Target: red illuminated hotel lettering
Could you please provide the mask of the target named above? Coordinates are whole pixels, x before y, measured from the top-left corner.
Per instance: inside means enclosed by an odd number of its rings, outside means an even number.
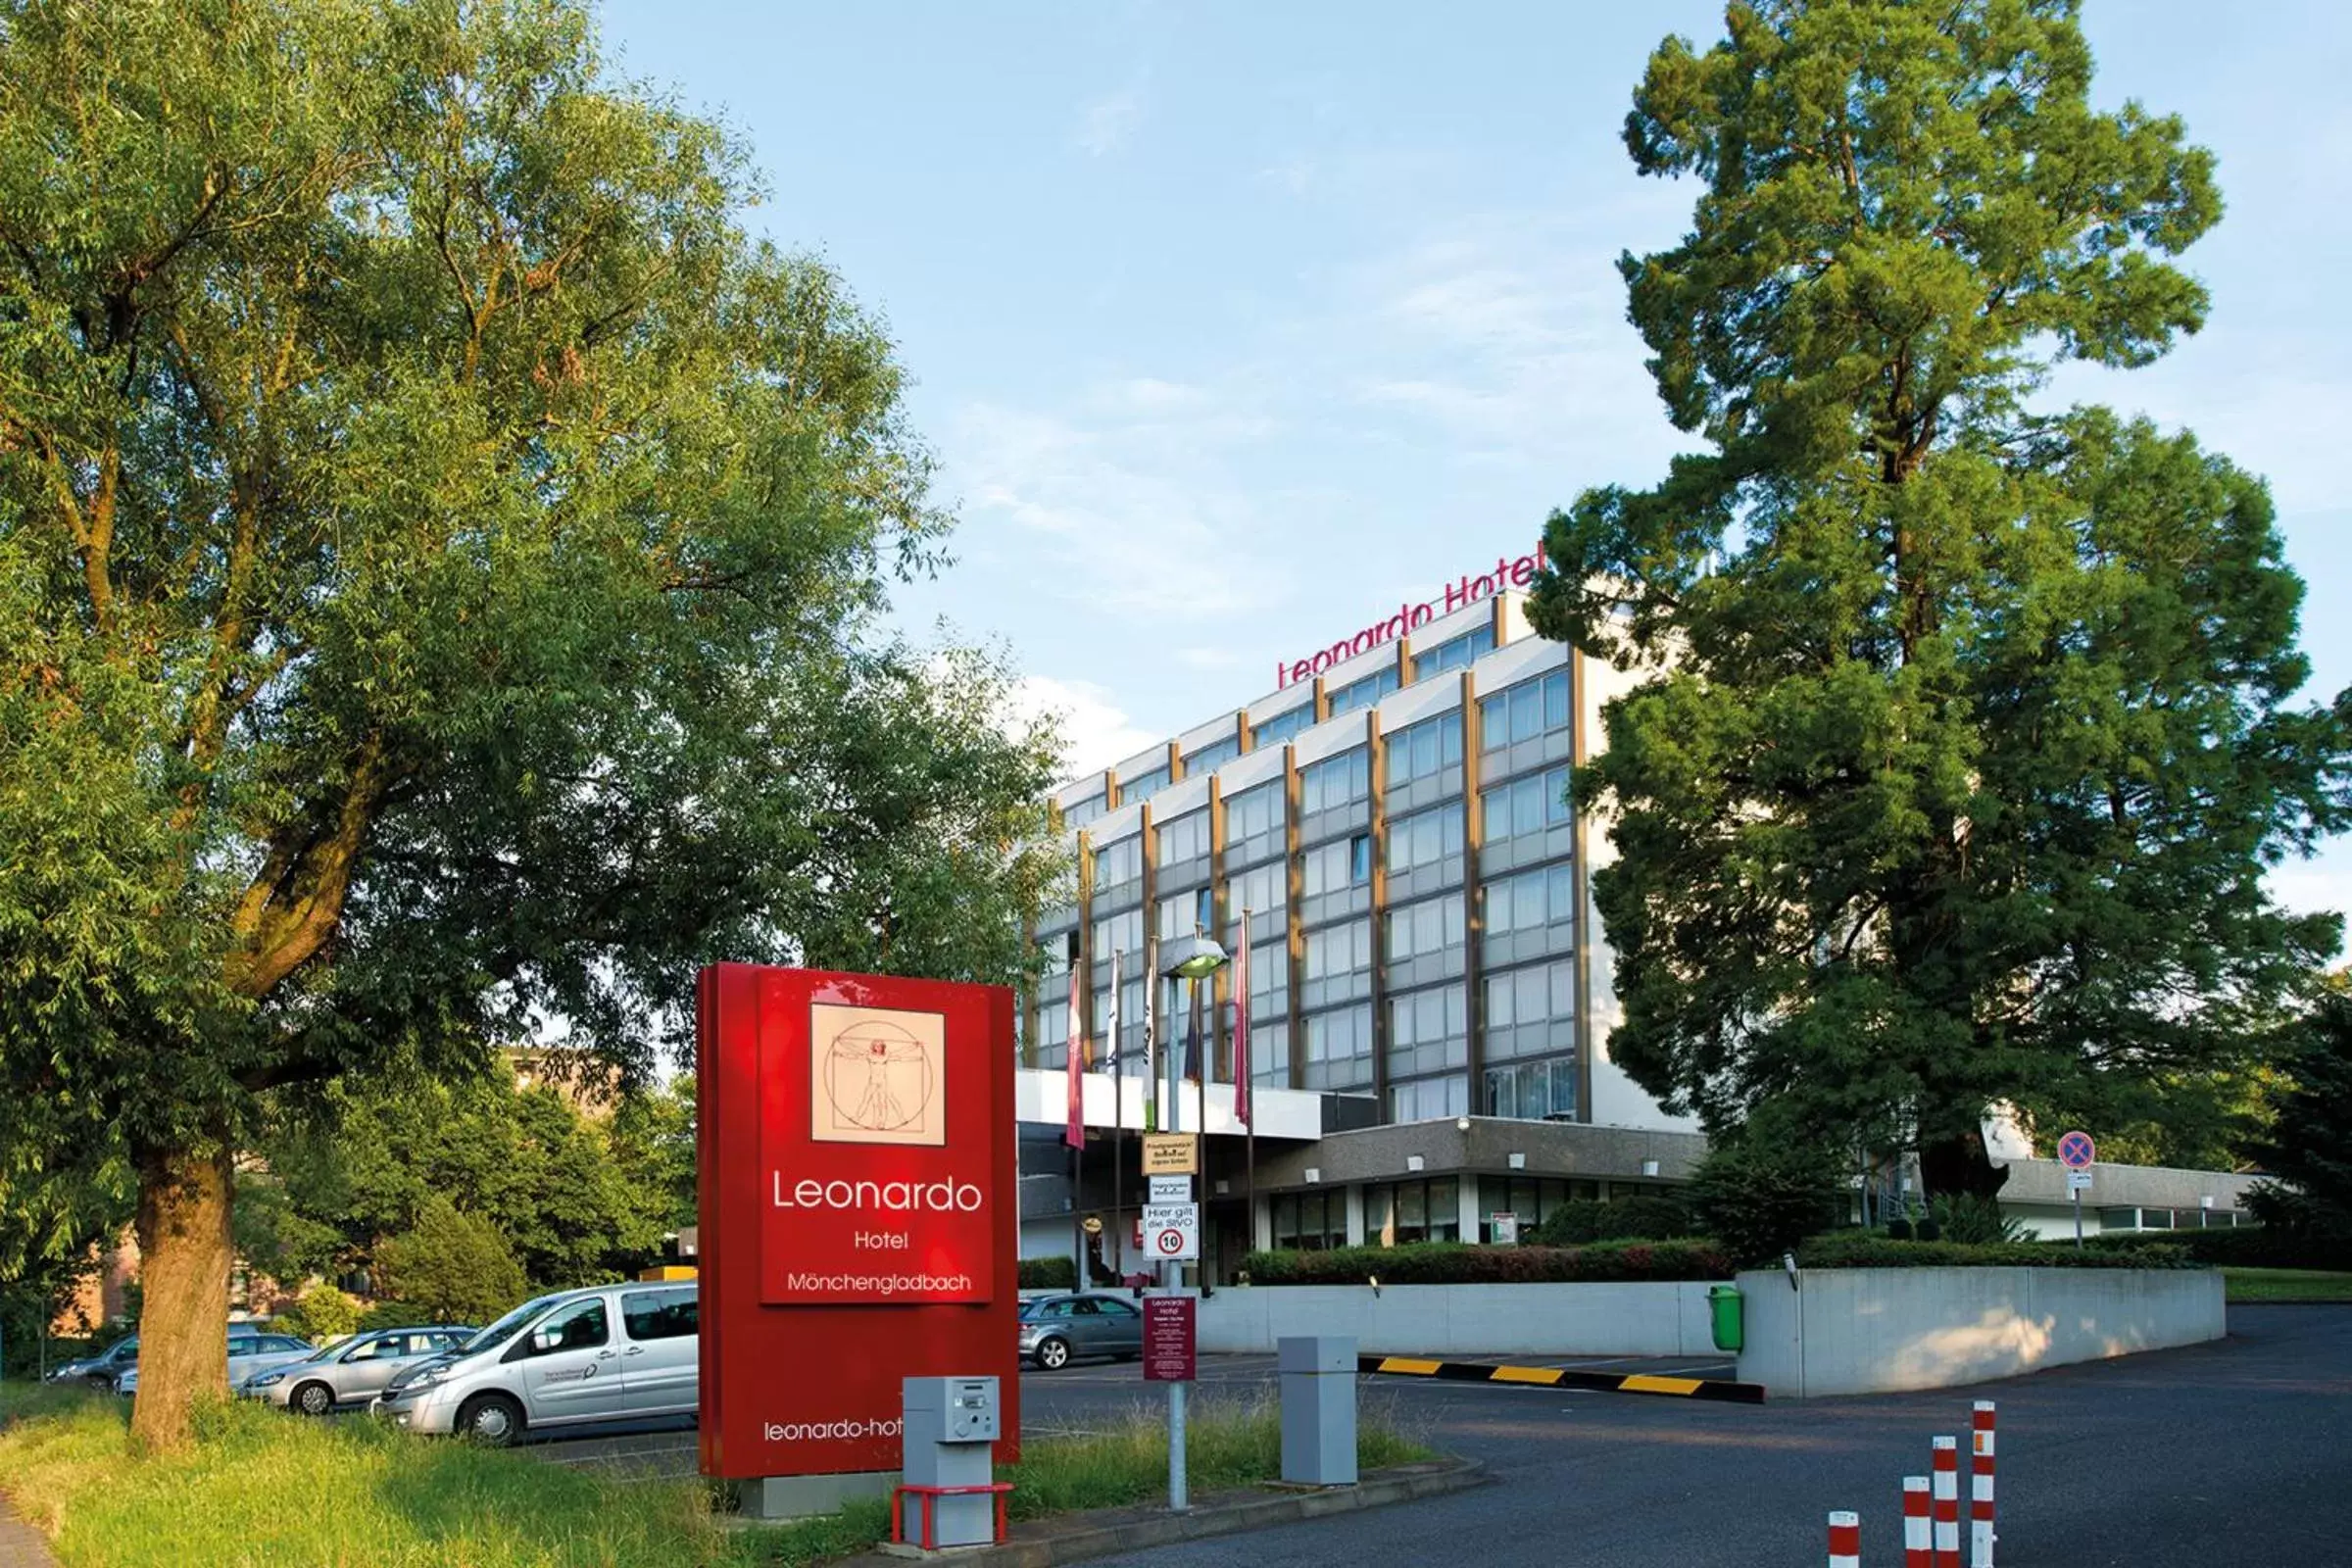
[[[1505,586],[1527,588],[1545,564],[1544,550],[1540,542],[1532,553],[1516,558],[1498,558],[1492,571],[1475,575],[1466,574],[1445,588],[1439,598],[1415,604],[1402,604],[1393,615],[1306,658],[1277,664],[1277,689],[1307,679],[1426,625],[1441,614],[1449,614],[1498,594]]]

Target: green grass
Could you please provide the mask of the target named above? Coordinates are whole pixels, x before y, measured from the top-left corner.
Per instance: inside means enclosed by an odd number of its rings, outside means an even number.
[[[2352,1301],[2352,1272],[2291,1269],[2228,1267],[2223,1270],[2229,1302],[2299,1301]]]
[[[528,1455],[408,1436],[361,1419],[316,1424],[253,1405],[203,1410],[199,1442],[184,1453],[140,1459],[128,1445],[125,1401],[71,1391],[0,1384],[0,1484],[17,1511],[48,1535],[64,1568],[262,1568],[293,1563],[330,1568],[791,1568],[859,1551],[886,1537],[886,1512],[874,1502],[792,1527],[728,1531],[710,1516],[706,1485],[695,1481],[614,1481],[578,1473]],[[1155,1412],[1143,1411],[1090,1434],[1030,1442],[1022,1463],[1004,1472],[1016,1486],[1010,1511],[1019,1518],[1142,1502],[1162,1494],[1167,1474],[1164,1435]],[[1254,1406],[1209,1405],[1192,1426],[1188,1451],[1192,1487],[1202,1494],[1264,1482],[1279,1471],[1279,1414],[1271,1401]],[[1367,1470],[1429,1456],[1373,1412],[1366,1415],[1359,1451]]]

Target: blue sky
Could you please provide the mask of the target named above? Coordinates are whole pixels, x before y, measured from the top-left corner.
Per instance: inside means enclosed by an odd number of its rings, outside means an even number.
[[[620,0],[605,9],[607,50],[620,68],[723,117],[746,136],[772,194],[748,220],[783,244],[824,255],[888,324],[914,378],[911,415],[941,458],[939,490],[961,514],[955,570],[901,600],[909,622],[1008,645],[1035,701],[1066,710],[1076,764],[1098,766],[1272,689],[1274,666],[1534,538],[1546,512],[1592,483],[1649,483],[1679,444],[1648,384],[1612,259],[1671,243],[1687,222],[1690,188],[1635,176],[1617,138],[1646,53],[1670,30],[1708,43],[1720,34],[1720,4],[764,4],[747,0]],[[2275,1],[2238,11],[2150,0],[2087,0],[2101,100],[2177,113],[2219,158],[2229,216],[2186,259],[2215,294],[2213,322],[2157,368],[2129,374],[2068,370],[2052,390],[2186,426],[2273,483],[2291,558],[2311,587],[2305,619],[2317,694],[2352,684],[2352,514],[2336,475],[2352,434],[2352,8]],[[2280,898],[2298,906],[2352,907],[2352,845],[2274,877]]]

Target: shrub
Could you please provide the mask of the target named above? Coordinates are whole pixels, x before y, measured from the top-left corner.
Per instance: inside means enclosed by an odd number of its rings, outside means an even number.
[[[384,1329],[432,1323],[440,1320],[412,1303],[398,1300],[384,1300],[376,1303],[361,1314],[355,1327],[355,1332],[368,1332]]]
[[[318,1343],[354,1333],[359,1327],[361,1314],[358,1301],[332,1284],[322,1283],[306,1292],[292,1309],[280,1316],[290,1332]]]
[[[2108,1233],[2086,1238],[2086,1248],[2100,1250],[2132,1250],[2155,1243],[2181,1249],[2204,1265],[2220,1267],[2255,1267],[2352,1270],[2352,1244],[2334,1243],[2295,1231],[2254,1226],[2187,1231]],[[2072,1248],[2071,1238],[2062,1245]]]
[[[1721,1279],[1731,1277],[1731,1261],[1721,1249],[1704,1240],[1634,1240],[1565,1248],[1540,1246],[1483,1247],[1446,1243],[1414,1244],[1392,1248],[1359,1247],[1318,1251],[1260,1251],[1250,1254],[1243,1266],[1254,1286],[1363,1285],[1376,1276],[1382,1286],[1417,1284],[1555,1283]]]
[[[2070,1243],[2063,1248],[2037,1243],[1966,1244],[1953,1242],[1894,1241],[1867,1232],[1845,1231],[1810,1238],[1796,1249],[1799,1265],[1806,1268],[2031,1267],[2143,1268],[2193,1268],[2202,1266],[2182,1248],[2152,1244],[2133,1249],[2075,1250]]]
[[[505,1235],[487,1219],[460,1212],[446,1198],[434,1197],[423,1205],[413,1230],[380,1245],[375,1259],[391,1295],[427,1315],[425,1321],[487,1323],[524,1298],[528,1286]]]
[[[1963,1193],[1939,1195],[1931,1200],[1929,1213],[1942,1241],[1971,1245],[1986,1245],[2032,1241],[2034,1235],[2024,1221],[2005,1216],[1996,1198]],[[1921,1239],[1935,1239],[1923,1231]]]
[[[1845,1177],[1825,1144],[1813,1139],[1774,1134],[1752,1124],[1737,1136],[1714,1145],[1695,1171],[1691,1185],[1692,1207],[1701,1228],[1741,1264],[1772,1261],[1803,1240],[1838,1224],[1845,1200]]]
[[[1076,1270],[1073,1260],[1067,1256],[1022,1258],[1017,1264],[1017,1288],[1024,1290],[1074,1290],[1076,1286]]]
[[[1689,1207],[1680,1198],[1644,1195],[1604,1202],[1585,1199],[1564,1203],[1555,1209],[1526,1238],[1531,1244],[1546,1246],[1572,1246],[1606,1240],[1680,1238],[1693,1233]]]

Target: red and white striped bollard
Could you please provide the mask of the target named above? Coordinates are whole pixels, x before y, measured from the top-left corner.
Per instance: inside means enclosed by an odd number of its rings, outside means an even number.
[[[1959,1548],[1958,1461],[1957,1439],[1950,1436],[1938,1436],[1933,1439],[1933,1471],[1934,1540],[1936,1568],[1961,1568]]]
[[[1859,1545],[1859,1517],[1855,1511],[1834,1511],[1828,1514],[1829,1538],[1829,1568],[1860,1568]]]
[[[1994,1554],[1995,1402],[1980,1399],[1974,1403],[1972,1425],[1971,1545],[1970,1568],[1993,1568]]]
[[[1931,1496],[1931,1482],[1928,1476],[1911,1476],[1903,1480],[1903,1511],[1904,1568],[1934,1568]]]

